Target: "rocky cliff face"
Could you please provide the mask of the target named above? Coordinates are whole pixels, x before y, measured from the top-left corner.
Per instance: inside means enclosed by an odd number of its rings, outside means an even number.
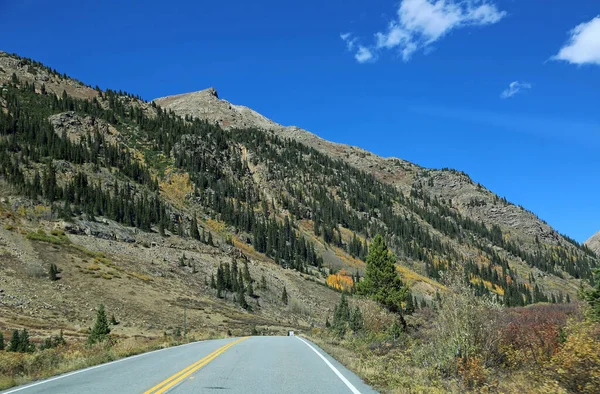
[[[598,232],[585,242],[585,245],[592,249],[595,253],[600,255],[600,232]]]

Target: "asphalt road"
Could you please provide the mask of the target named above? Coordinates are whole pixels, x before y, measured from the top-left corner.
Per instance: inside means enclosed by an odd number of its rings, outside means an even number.
[[[311,342],[299,337],[247,337],[198,342],[139,355],[10,389],[2,393],[37,394],[81,394],[85,393],[100,394],[137,393],[141,394],[184,393],[242,393],[246,394],[289,393],[321,393],[332,394],[345,393],[376,393],[355,375]]]

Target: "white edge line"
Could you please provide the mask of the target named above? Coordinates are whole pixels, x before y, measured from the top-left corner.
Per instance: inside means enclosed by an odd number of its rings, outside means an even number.
[[[64,378],[99,368],[140,357],[167,350],[180,348],[201,343],[207,341],[197,341],[188,344],[173,346],[148,352],[143,353],[136,355],[123,358],[117,360],[78,370],[47,379],[31,384],[19,387],[10,391],[0,392],[2,394],[9,394],[17,392]]]
[[[348,380],[339,370],[332,365],[333,364],[317,350],[313,346],[303,339],[297,336],[296,338],[303,342],[315,352],[330,368],[345,384],[354,394],[361,394],[359,390],[351,383]]]

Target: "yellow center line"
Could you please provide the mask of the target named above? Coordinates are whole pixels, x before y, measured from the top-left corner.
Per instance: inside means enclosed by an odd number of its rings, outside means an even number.
[[[145,394],[162,394],[172,387],[180,382],[204,366],[234,345],[248,338],[249,337],[244,337],[227,344],[198,361],[180,371],[148,390],[143,393]]]

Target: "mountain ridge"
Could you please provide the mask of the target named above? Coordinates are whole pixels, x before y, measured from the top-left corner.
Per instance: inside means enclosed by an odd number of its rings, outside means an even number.
[[[500,222],[501,227],[507,229],[523,227],[530,238],[541,237],[550,242],[560,242],[560,234],[554,230],[546,223],[530,212],[510,204],[501,208],[486,209],[486,206],[494,200],[493,193],[480,185],[473,182],[468,175],[462,172],[448,169],[439,170],[426,168],[396,157],[382,157],[359,147],[328,141],[311,132],[296,126],[284,126],[245,106],[236,105],[220,98],[215,88],[211,87],[200,91],[157,98],[151,101],[165,108],[173,111],[178,115],[196,117],[215,123],[226,129],[254,127],[271,131],[283,138],[289,138],[311,147],[336,159],[342,160],[362,170],[373,173],[377,178],[398,188],[407,195],[418,180],[420,173],[427,173],[434,181],[431,188],[424,188],[434,197],[444,197],[457,198],[460,203],[459,208],[461,212],[476,220],[481,220],[489,224]],[[498,217],[498,221],[488,219]]]

